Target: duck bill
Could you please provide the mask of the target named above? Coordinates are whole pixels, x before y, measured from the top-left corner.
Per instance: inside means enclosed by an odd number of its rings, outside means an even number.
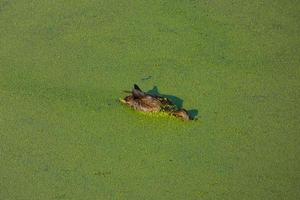
[[[126,104],[126,101],[123,99],[119,98],[119,101],[124,104]]]

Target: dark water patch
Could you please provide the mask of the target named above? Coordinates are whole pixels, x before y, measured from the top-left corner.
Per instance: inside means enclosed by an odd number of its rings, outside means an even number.
[[[193,120],[197,120],[200,116],[197,114],[199,113],[197,109],[190,109],[192,110],[188,110],[188,113],[191,119]]]
[[[100,176],[105,177],[111,175],[111,172],[109,171],[97,171],[99,172],[95,172],[94,175],[96,176]]]
[[[178,30],[174,27],[167,26],[166,24],[158,23],[155,24],[155,25],[157,28],[159,32],[164,33],[169,33],[178,34]]]
[[[152,78],[153,77],[149,75],[149,76],[144,77],[140,80],[144,81],[148,80]]]

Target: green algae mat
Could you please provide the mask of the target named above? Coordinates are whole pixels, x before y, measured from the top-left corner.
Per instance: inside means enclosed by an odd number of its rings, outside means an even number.
[[[0,0],[0,200],[59,199],[160,199],[164,200],[223,199],[237,200],[246,199],[300,199],[299,146],[300,121],[299,117],[300,77],[299,2],[290,0],[230,1],[187,1],[104,1],[64,1]],[[154,91],[177,98],[186,109],[197,115],[198,120],[186,123],[166,116],[144,115],[121,105],[117,100],[127,95],[122,90],[130,90],[135,82],[145,91]]]

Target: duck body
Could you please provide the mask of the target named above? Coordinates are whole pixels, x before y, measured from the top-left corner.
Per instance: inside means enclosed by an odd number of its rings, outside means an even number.
[[[121,102],[134,109],[135,110],[143,112],[165,112],[173,116],[174,116],[183,120],[189,120],[190,118],[187,111],[184,109],[178,109],[176,105],[171,102],[168,98],[160,97],[162,96],[148,94],[144,92],[135,84],[134,83],[134,87],[131,92],[131,95],[125,97]]]
[[[124,98],[126,104],[136,110],[144,112],[159,112],[161,109],[161,105],[162,105],[160,101],[156,99],[149,95],[146,95],[146,96],[138,98],[136,98],[133,96],[128,96]]]

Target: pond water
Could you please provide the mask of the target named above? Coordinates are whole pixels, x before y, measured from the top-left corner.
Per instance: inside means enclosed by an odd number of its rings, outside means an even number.
[[[0,156],[0,199],[191,199],[299,199],[299,98],[300,94],[299,7],[295,1],[194,1],[75,1],[0,1]],[[172,98],[196,116],[198,120],[187,123],[166,116],[145,115],[135,112],[120,104],[117,100],[127,95],[122,91],[131,89],[135,82],[145,91],[157,92]]]

